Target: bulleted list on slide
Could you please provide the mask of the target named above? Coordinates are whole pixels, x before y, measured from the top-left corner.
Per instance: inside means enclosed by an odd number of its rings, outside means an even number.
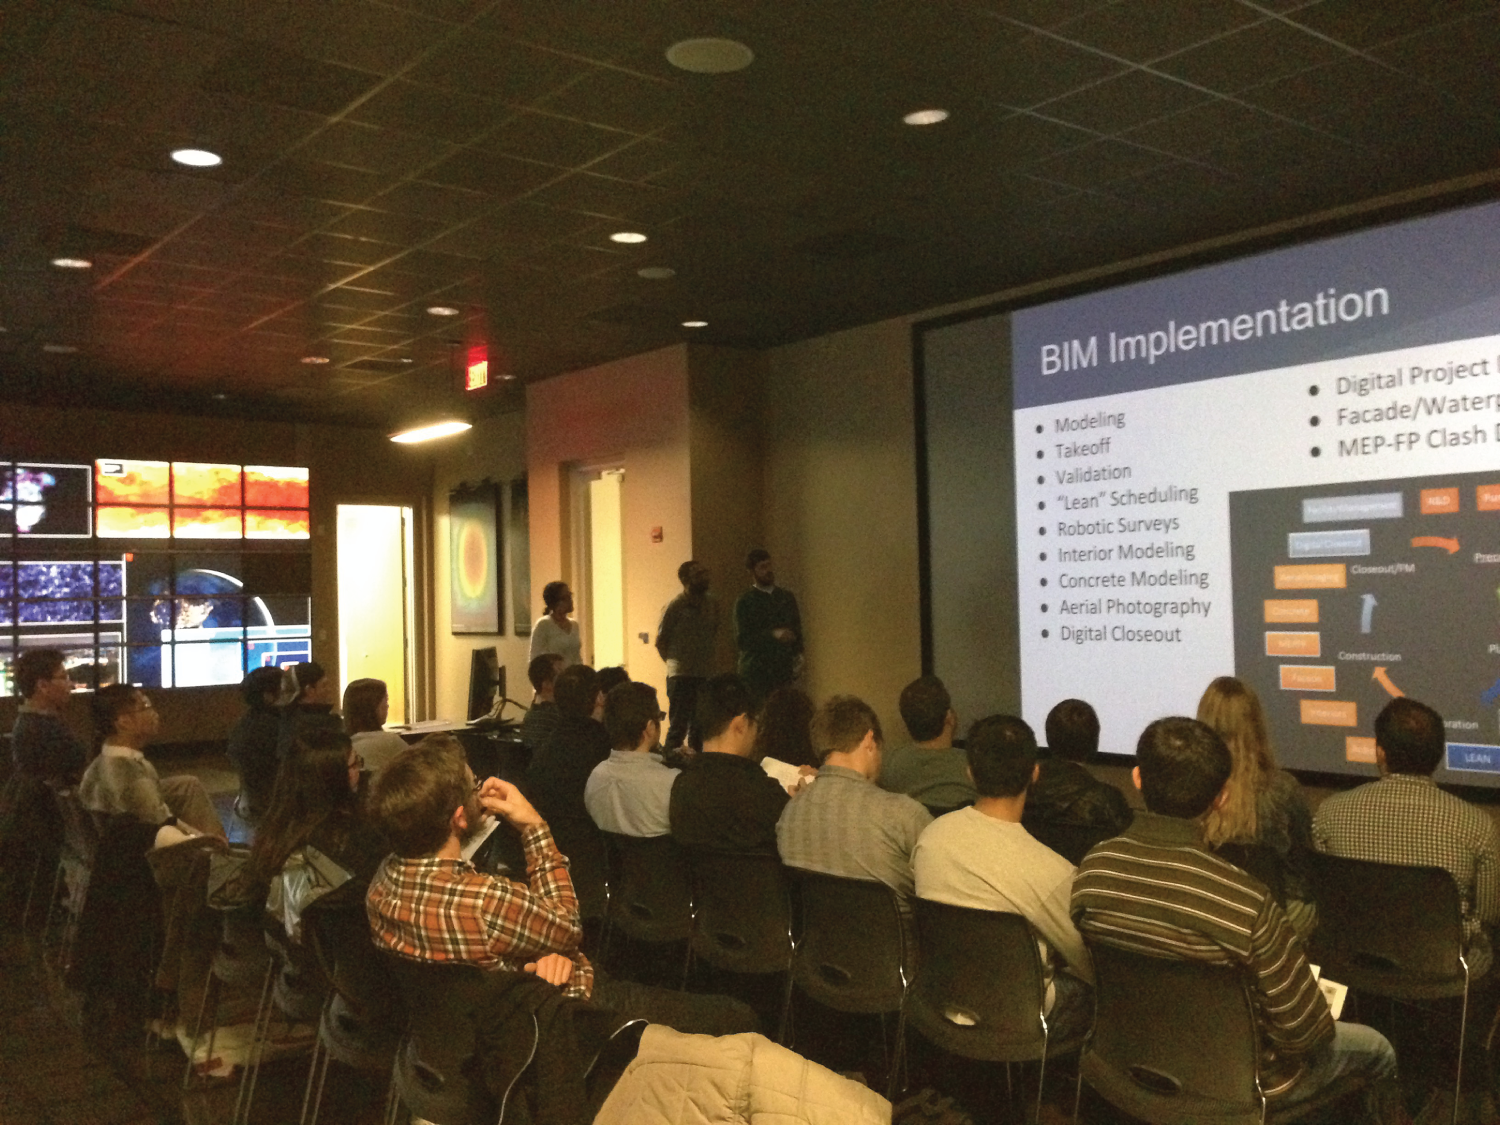
[[[1019,615],[1024,709],[1033,720],[1062,697],[1087,698],[1114,729],[1134,733],[1161,714],[1192,714],[1202,690],[1215,675],[1236,674],[1258,689],[1283,763],[1314,770],[1372,763],[1371,722],[1385,700],[1406,693],[1435,705],[1449,725],[1448,770],[1500,775],[1500,335],[1475,337],[1378,351],[1016,408],[1014,415]]]

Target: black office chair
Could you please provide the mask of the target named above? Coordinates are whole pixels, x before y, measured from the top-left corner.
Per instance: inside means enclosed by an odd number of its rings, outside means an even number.
[[[687,941],[692,928],[692,901],[691,884],[685,856],[670,836],[643,838],[602,832],[607,874],[606,889],[607,907],[600,959],[607,957],[611,939],[616,928],[630,940],[653,944]]]
[[[1036,936],[1026,918],[1014,913],[974,909],[917,899],[914,906],[921,959],[906,996],[905,1021],[939,1049],[968,1059],[1003,1063],[1039,1061],[1037,1112],[1039,1118],[1048,1057],[1073,1051],[1081,1045],[1082,1035],[1056,1036],[1045,1011],[1045,978]]]
[[[557,847],[569,861],[569,872],[579,904],[580,918],[584,920],[603,920],[607,909],[605,852],[601,833],[593,821],[585,817],[562,816],[547,821]]]
[[[1051,820],[1037,820],[1027,819],[1023,817],[1023,828],[1037,840],[1076,866],[1094,846],[1119,834],[1115,828]]]
[[[1089,941],[1096,974],[1096,1021],[1081,1057],[1075,1123],[1084,1080],[1114,1106],[1151,1125],[1257,1125],[1298,1120],[1343,1099],[1363,1084],[1357,1079],[1340,1080],[1318,1097],[1273,1113],[1261,1089],[1258,1028],[1244,970],[1238,967],[1160,958]]]
[[[1226,843],[1215,849],[1216,854],[1258,880],[1270,891],[1276,902],[1284,907],[1287,901],[1285,866],[1280,856],[1271,847],[1262,844]]]
[[[792,980],[798,990],[826,1007],[849,1014],[898,1014],[894,1048],[887,1051],[888,1097],[894,1099],[904,1054],[904,1004],[912,955],[894,891],[879,882],[793,869],[800,910],[800,924],[793,957]]]
[[[1455,1081],[1454,1122],[1457,1118],[1471,977],[1465,951],[1460,895],[1452,874],[1443,868],[1396,865],[1313,853],[1308,859],[1321,922],[1312,940],[1311,958],[1320,964],[1325,975],[1357,991],[1406,1002],[1462,996]]]

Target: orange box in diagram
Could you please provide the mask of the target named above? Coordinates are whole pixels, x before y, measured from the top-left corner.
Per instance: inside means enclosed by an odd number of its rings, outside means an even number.
[[[1335,688],[1336,671],[1334,666],[1298,665],[1281,665],[1279,669],[1281,690],[1333,692]]]
[[[1326,564],[1300,564],[1278,565],[1274,567],[1274,585],[1277,590],[1310,589],[1343,589],[1347,587],[1346,565],[1341,563]]]
[[[1376,747],[1374,737],[1347,736],[1345,740],[1345,757],[1347,761],[1370,764],[1376,764]]]
[[[1321,634],[1315,631],[1281,632],[1269,631],[1265,634],[1266,655],[1273,657],[1319,657],[1321,653]]]
[[[1316,624],[1319,619],[1319,602],[1315,599],[1266,599],[1264,603],[1264,621],[1268,624]]]
[[[1353,701],[1343,701],[1316,699],[1303,699],[1299,701],[1301,722],[1305,725],[1353,727],[1358,725],[1357,718],[1357,704]]]
[[[1422,514],[1438,514],[1455,513],[1460,510],[1459,489],[1455,487],[1444,488],[1424,489],[1420,491],[1420,510]]]
[[[1476,486],[1476,510],[1481,511],[1500,511],[1500,484],[1491,484]]]

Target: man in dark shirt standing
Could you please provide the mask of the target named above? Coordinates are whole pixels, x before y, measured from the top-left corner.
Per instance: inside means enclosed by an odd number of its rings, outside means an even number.
[[[50,649],[34,649],[22,653],[14,663],[14,676],[18,691],[24,700],[18,711],[12,733],[12,755],[17,775],[55,785],[72,785],[81,777],[87,758],[87,749],[61,719],[60,714],[73,689],[61,651]]]
[[[698,689],[713,670],[715,642],[719,623],[719,607],[709,593],[710,571],[702,564],[690,559],[679,567],[678,576],[684,590],[668,604],[659,623],[655,646],[667,666],[666,684],[670,710],[669,725],[663,747],[670,752],[685,742],[695,708]]]
[[[770,553],[757,547],[748,554],[746,564],[755,584],[738,598],[734,611],[739,673],[750,690],[757,706],[775,688],[795,678],[803,648],[802,627],[796,597],[788,591],[777,586]]]
[[[674,783],[668,808],[672,835],[682,846],[722,851],[776,854],[776,825],[790,795],[750,757],[755,744],[756,723],[749,689],[740,675],[726,674],[709,678],[699,691],[695,722],[703,740],[703,752],[691,761]]]
[[[1113,786],[1095,779],[1084,764],[1097,752],[1100,725],[1093,707],[1082,700],[1068,699],[1057,704],[1048,714],[1045,727],[1049,756],[1039,763],[1039,777],[1031,788],[1023,819],[1027,826],[1054,824],[1094,827],[1113,833],[1122,832],[1131,822],[1131,810],[1123,794]]]

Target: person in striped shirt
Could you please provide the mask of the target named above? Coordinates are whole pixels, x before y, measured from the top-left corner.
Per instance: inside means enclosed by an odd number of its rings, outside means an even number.
[[[1179,716],[1151,722],[1139,738],[1133,779],[1148,806],[1124,833],[1093,848],[1080,865],[1071,894],[1071,914],[1086,939],[1154,955],[1240,966],[1248,975],[1262,1038],[1261,1086],[1279,1109],[1310,1098],[1339,1078],[1357,1076],[1371,1079],[1371,1113],[1377,1121],[1404,1121],[1393,1048],[1381,1034],[1363,1025],[1334,1022],[1297,938],[1280,906],[1262,883],[1207,850],[1203,840],[1203,818],[1225,802],[1232,758],[1221,737],[1204,723]]]

